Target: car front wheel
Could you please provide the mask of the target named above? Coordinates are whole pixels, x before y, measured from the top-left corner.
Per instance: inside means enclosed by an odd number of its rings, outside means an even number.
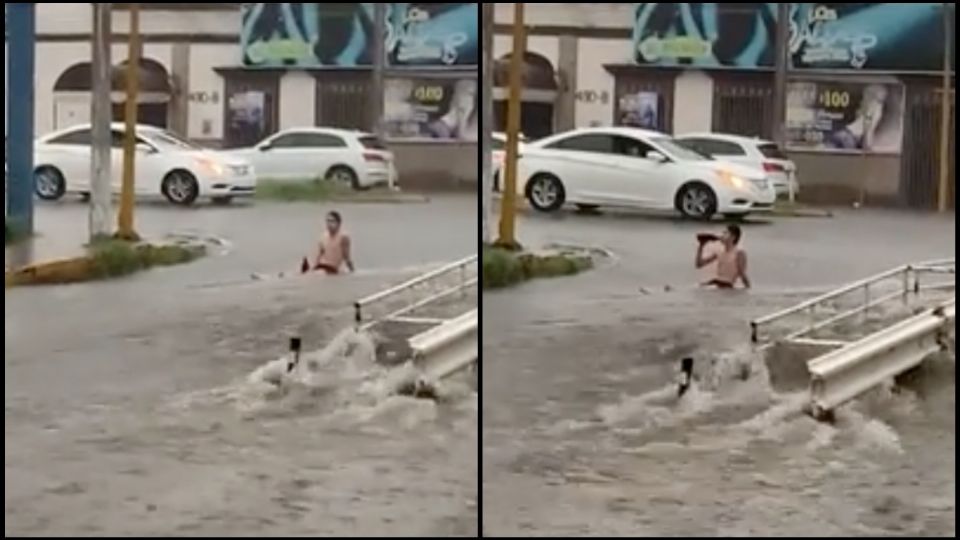
[[[66,192],[66,182],[64,177],[60,171],[54,167],[45,166],[37,169],[34,174],[35,182],[35,191],[38,198],[47,201],[56,201],[63,197]]]
[[[693,182],[684,186],[679,192],[677,196],[676,203],[677,210],[686,218],[700,220],[708,220],[712,218],[717,210],[717,197],[713,190],[706,184],[699,182]]]
[[[169,173],[163,180],[161,190],[166,199],[173,204],[180,206],[189,206],[193,204],[199,196],[199,185],[195,177],[187,171],[181,170],[177,170]]]
[[[564,205],[566,196],[564,187],[559,178],[549,174],[540,174],[533,177],[528,183],[526,189],[526,196],[531,205],[537,210],[543,212],[553,212],[558,210]]]

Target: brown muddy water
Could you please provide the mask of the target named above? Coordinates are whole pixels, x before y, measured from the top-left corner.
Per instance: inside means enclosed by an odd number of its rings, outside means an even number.
[[[635,291],[628,274],[603,269],[583,277],[535,284],[524,289],[484,296],[483,443],[483,531],[488,536],[532,535],[537,536],[818,536],[875,535],[952,536],[955,532],[955,365],[953,356],[942,355],[930,360],[897,392],[876,390],[838,411],[836,424],[820,424],[801,412],[806,400],[804,375],[751,352],[748,320],[801,301],[813,293],[763,287],[746,295],[688,289]],[[696,359],[694,387],[681,399],[675,397],[679,360],[687,355]]]
[[[397,397],[387,391],[397,373],[374,366],[369,338],[343,330],[351,321],[350,301],[412,276],[398,273],[322,282],[296,279],[219,288],[145,287],[142,280],[63,288],[6,292],[5,328],[5,531],[6,535],[399,536],[474,536],[478,528],[477,393],[469,378],[444,386],[440,403]],[[291,335],[303,336],[306,350],[327,349],[307,357],[281,390],[263,381],[281,356]]]

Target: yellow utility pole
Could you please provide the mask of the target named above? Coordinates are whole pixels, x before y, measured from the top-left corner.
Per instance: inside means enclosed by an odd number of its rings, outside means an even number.
[[[954,93],[952,87],[952,73],[953,63],[952,59],[954,39],[954,30],[950,7],[950,3],[943,3],[944,39],[944,56],[943,77],[941,95],[941,107],[940,160],[939,169],[940,167],[938,198],[938,209],[940,213],[948,212],[950,152],[954,149],[951,144],[952,127],[951,122],[951,116],[954,100]]]
[[[504,181],[499,232],[499,238],[496,243],[498,247],[514,250],[521,249],[516,239],[517,174],[518,147],[521,118],[522,73],[525,54],[524,3],[514,3],[513,42],[509,70],[509,90],[507,110],[507,136],[506,159],[504,166]]]
[[[130,25],[129,29],[128,58],[126,69],[125,135],[123,153],[123,171],[120,206],[118,217],[118,230],[117,237],[122,240],[135,241],[140,239],[134,229],[136,137],[139,91],[139,73],[141,52],[140,25],[140,4],[134,3],[129,5],[129,13]]]

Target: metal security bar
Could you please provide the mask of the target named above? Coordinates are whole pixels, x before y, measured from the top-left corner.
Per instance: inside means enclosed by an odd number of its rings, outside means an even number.
[[[764,347],[769,346],[775,341],[795,341],[810,338],[810,334],[834,325],[858,315],[865,315],[871,310],[892,300],[900,299],[906,304],[911,295],[915,296],[926,290],[955,290],[955,259],[945,259],[901,266],[853,283],[764,317],[751,321],[751,343]],[[806,316],[806,321],[780,339],[768,331],[777,323],[783,323],[796,316]],[[829,306],[839,300],[848,298],[856,294],[860,295],[858,302],[854,307],[837,313],[824,313]],[[950,280],[932,282],[928,281],[929,275],[950,275]]]
[[[479,284],[477,274],[478,256],[474,255],[457,261],[357,301],[353,304],[355,323],[359,330],[368,330],[387,321],[411,322],[414,318],[406,316],[415,311],[458,294],[465,294],[466,290]],[[421,291],[425,291],[423,296],[412,295],[415,299],[402,299],[403,295]],[[371,315],[375,307],[383,307],[384,314]],[[446,283],[453,280],[453,284]]]

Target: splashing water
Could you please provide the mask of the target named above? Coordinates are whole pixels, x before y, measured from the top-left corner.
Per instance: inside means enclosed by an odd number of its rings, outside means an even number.
[[[383,367],[376,362],[376,337],[369,333],[350,328],[338,333],[323,350],[303,354],[297,364],[288,355],[263,364],[241,380],[227,386],[183,396],[172,405],[177,409],[193,409],[200,407],[231,407],[247,417],[278,417],[309,414],[327,416],[335,422],[364,423],[376,420],[408,428],[435,420],[437,403],[462,402],[475,391],[455,382],[438,387],[436,402],[398,396],[396,391],[419,374],[410,362],[394,367]]]

